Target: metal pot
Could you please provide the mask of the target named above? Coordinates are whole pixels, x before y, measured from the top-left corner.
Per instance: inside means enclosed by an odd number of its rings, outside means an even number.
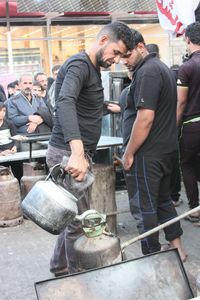
[[[63,170],[60,165],[55,165],[47,177],[45,181],[38,181],[33,187],[24,199],[21,205],[24,215],[30,219],[35,223],[45,230],[53,234],[58,234],[65,229],[66,226],[70,224],[73,219],[74,219],[78,212],[77,204],[76,204],[78,200],[70,193],[60,185],[57,182],[58,177],[63,175]]]

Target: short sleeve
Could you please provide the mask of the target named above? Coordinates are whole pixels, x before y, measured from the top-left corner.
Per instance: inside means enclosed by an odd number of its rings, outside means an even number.
[[[189,80],[188,71],[189,71],[186,64],[182,64],[184,65],[181,65],[178,71],[177,86],[184,87],[188,87],[189,85]]]
[[[139,108],[144,108],[152,110],[156,110],[157,104],[159,99],[162,83],[160,77],[161,76],[152,76],[149,74],[145,74],[140,78],[137,90],[136,98],[136,107]]]

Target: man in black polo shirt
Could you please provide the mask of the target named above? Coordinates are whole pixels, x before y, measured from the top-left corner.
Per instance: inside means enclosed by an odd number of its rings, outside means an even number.
[[[157,58],[155,53],[148,54],[144,41],[136,44],[134,49],[124,56],[123,60],[125,64],[130,71],[134,71],[126,106],[123,117],[123,126],[125,129],[123,138],[126,149],[123,157],[123,161],[131,211],[137,221],[137,226],[140,233],[145,232],[177,216],[177,215],[170,196],[170,178],[172,167],[177,155],[176,107],[176,83],[168,67]],[[172,247],[177,247],[182,260],[185,261],[186,255],[182,247],[181,240],[182,230],[178,222],[164,229],[166,241],[169,241]],[[143,254],[148,254],[161,250],[158,233],[156,233],[141,241],[141,245]],[[138,33],[136,30],[134,37],[134,42]],[[132,117],[132,123],[129,121]]]
[[[196,22],[189,25],[186,29],[185,36],[185,40],[187,44],[188,52],[190,55],[189,60],[180,66],[178,73],[178,81],[177,79],[178,91],[177,120],[178,125],[182,124],[182,132],[180,140],[180,157],[183,179],[190,208],[196,208],[199,204],[199,196],[195,166],[197,156],[200,151],[200,23]],[[187,219],[193,222],[198,222],[200,218],[199,212],[190,215]]]
[[[95,150],[101,133],[101,123],[103,112],[103,105],[104,97],[100,71],[100,67],[108,68],[114,63],[118,63],[122,55],[132,48],[132,33],[130,29],[126,24],[119,22],[114,22],[105,26],[98,34],[95,41],[87,51],[74,55],[65,62],[61,67],[58,73],[56,81],[55,98],[55,116],[54,125],[47,154],[47,164],[50,167],[61,162],[64,155],[68,157],[68,162],[65,171],[70,173],[75,180],[80,182],[83,181],[91,164],[91,159],[90,157]],[[68,268],[69,273],[77,272],[76,258],[74,252],[73,245],[76,240],[82,233],[81,224],[74,221],[64,232],[59,235],[51,262],[50,270],[58,276]],[[89,189],[79,190],[73,188],[69,190],[79,199],[78,204],[79,214],[89,209]],[[69,186],[66,175],[66,187]]]

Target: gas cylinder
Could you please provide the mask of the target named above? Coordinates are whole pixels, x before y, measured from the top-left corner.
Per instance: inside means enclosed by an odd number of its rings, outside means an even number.
[[[97,212],[87,211],[81,215],[82,222],[82,226],[84,234],[77,239],[74,245],[74,249],[77,261],[78,270],[81,271],[105,266],[117,263],[122,261],[121,249],[120,244],[119,238],[110,232],[106,231],[106,216]]]
[[[8,167],[0,166],[0,227],[4,227],[15,226],[22,223],[23,220],[21,208],[21,200],[20,187],[18,181],[13,175],[11,171]]]
[[[35,183],[40,180],[45,180],[46,176],[46,168],[45,164],[42,164],[38,162],[31,162],[27,163],[23,163],[23,176],[20,181],[21,191],[22,197],[22,201],[28,193],[32,188]]]

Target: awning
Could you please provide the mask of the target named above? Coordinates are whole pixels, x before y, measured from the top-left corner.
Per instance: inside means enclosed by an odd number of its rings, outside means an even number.
[[[141,1],[135,0],[125,0],[121,1],[117,0],[61,0],[57,1],[53,0],[17,0],[19,12],[24,12],[32,11],[39,12],[37,11],[48,12],[104,12],[111,12],[109,13],[118,12],[120,13],[123,12],[147,11],[152,12],[152,11],[156,12],[156,6],[154,0],[145,0]]]
[[[26,12],[21,13],[17,11],[17,5],[16,1],[9,1],[8,3],[8,7],[9,17],[28,17],[26,16],[35,17],[44,17],[45,15],[44,13],[36,12]],[[5,0],[1,0],[0,3],[0,17],[6,17],[6,2]]]
[[[49,11],[60,12],[65,16],[107,16],[114,11],[115,12],[122,12],[124,11],[129,12],[137,17],[141,15],[142,16],[157,17],[156,0],[144,0],[140,1],[136,0],[125,0],[121,1],[117,0],[61,0],[57,1],[53,0],[8,0],[8,4],[9,18],[22,18],[27,17],[34,18],[44,18]],[[0,18],[6,18],[6,0],[0,0]],[[195,12],[197,22],[200,21],[200,4]]]
[[[76,16],[74,15],[83,16],[89,15],[92,16],[106,16],[112,13],[116,12],[121,13],[126,12],[127,14],[130,12],[134,15],[157,15],[156,6],[154,0],[147,1],[147,0],[142,1],[132,0],[133,1],[127,0],[120,1],[116,0],[61,0],[57,1],[53,0],[8,0],[9,16],[10,18],[37,17],[45,17],[46,14],[52,12],[58,12],[66,16]],[[0,0],[0,17],[6,17],[6,0]]]

